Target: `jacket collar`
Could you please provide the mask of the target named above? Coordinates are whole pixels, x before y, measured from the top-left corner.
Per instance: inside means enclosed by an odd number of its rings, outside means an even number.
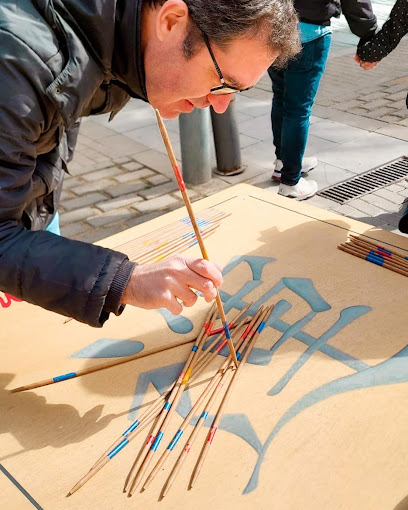
[[[67,59],[66,66],[46,90],[48,96],[62,114],[66,128],[70,128],[81,114],[84,103],[88,104],[102,82],[118,79],[120,84],[129,95],[147,100],[143,59],[141,47],[141,13],[143,0],[105,0],[99,4],[99,10],[103,9],[103,19],[96,18],[97,6],[90,1],[86,4],[75,0],[34,0],[52,28],[57,32]],[[94,79],[84,81],[83,76],[85,72]],[[89,29],[83,30],[83,26]]]
[[[143,99],[147,101],[147,96],[141,39],[142,9],[143,0],[118,0],[116,8],[115,38],[115,42],[112,65],[113,74],[122,82],[129,95]]]

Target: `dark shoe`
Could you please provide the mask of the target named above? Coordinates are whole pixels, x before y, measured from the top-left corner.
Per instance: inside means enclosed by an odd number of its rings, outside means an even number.
[[[405,209],[399,221],[398,228],[402,233],[408,234],[408,204],[406,201],[403,205],[404,208],[405,206]]]
[[[237,168],[233,168],[229,170],[224,171],[220,171],[217,169],[213,170],[213,173],[217,175],[229,177],[227,176],[233,176],[238,175],[242,173],[246,170],[247,166],[245,165],[240,166],[242,167]]]

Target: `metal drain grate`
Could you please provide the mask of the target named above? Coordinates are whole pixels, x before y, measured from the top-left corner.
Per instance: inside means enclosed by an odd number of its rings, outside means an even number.
[[[334,201],[341,204],[347,203],[349,201],[363,196],[374,191],[402,180],[408,177],[408,156],[403,156],[386,164],[347,180],[319,191],[317,195]]]

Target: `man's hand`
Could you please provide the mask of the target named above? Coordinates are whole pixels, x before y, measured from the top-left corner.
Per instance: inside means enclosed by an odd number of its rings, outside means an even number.
[[[354,56],[354,60],[365,70],[370,70],[377,66],[379,62],[370,62],[364,61],[359,58],[357,54]]]
[[[197,300],[197,296],[192,289],[202,292],[206,301],[210,303],[216,296],[216,287],[220,286],[223,280],[220,266],[202,259],[198,259],[177,255],[159,262],[135,267],[122,298],[122,303],[131,305],[146,309],[166,308],[175,315],[180,314],[183,308],[178,300],[182,301],[184,306],[193,306]]]

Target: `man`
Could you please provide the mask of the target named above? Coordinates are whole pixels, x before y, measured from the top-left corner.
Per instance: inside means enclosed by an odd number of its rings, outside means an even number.
[[[315,157],[303,158],[307,141],[311,111],[321,78],[325,68],[331,41],[331,30],[330,21],[332,17],[339,17],[342,9],[351,31],[356,35],[364,39],[371,37],[376,31],[376,18],[372,10],[370,0],[293,0],[300,19],[299,27],[302,49],[300,56],[292,60],[285,69],[278,69],[273,65],[269,70],[274,94],[271,113],[272,127],[276,158],[272,180],[280,182],[278,193],[301,201],[314,195],[318,189],[316,181],[306,179],[302,176],[315,168],[318,162]]]
[[[211,104],[218,113],[225,111],[234,92],[251,87],[276,58],[284,60],[297,52],[296,17],[290,0],[188,0],[1,0],[0,13],[0,289],[19,298],[95,326],[102,326],[111,312],[120,314],[125,303],[149,309],[165,307],[175,314],[181,313],[182,305],[192,306],[197,298],[192,289],[200,290],[208,302],[214,298],[223,276],[217,266],[204,260],[178,256],[153,265],[138,266],[130,262],[124,254],[88,244],[66,239],[45,231],[55,219],[64,172],[75,144],[77,121],[81,116],[110,112],[114,116],[131,97],[145,99],[167,119]]]

